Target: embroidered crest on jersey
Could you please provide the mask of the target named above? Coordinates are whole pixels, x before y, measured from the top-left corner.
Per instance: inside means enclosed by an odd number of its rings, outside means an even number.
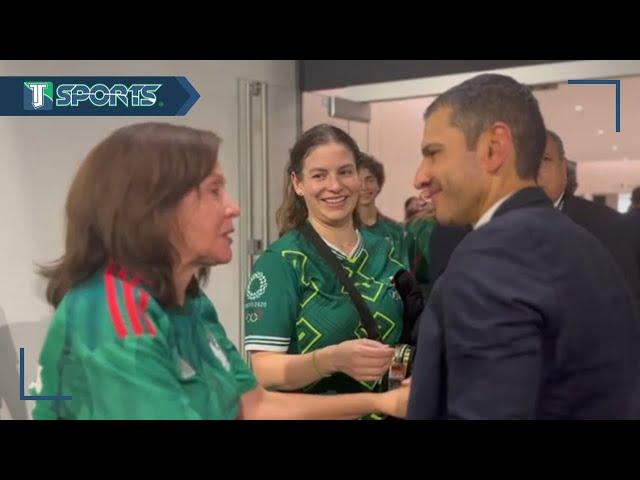
[[[254,272],[250,278],[247,289],[247,300],[256,300],[262,296],[265,292],[268,285],[267,280],[265,276],[262,272]]]

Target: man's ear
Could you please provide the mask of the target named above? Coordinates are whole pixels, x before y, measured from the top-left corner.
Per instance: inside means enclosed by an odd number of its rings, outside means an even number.
[[[503,166],[510,157],[514,156],[515,151],[514,147],[512,134],[510,128],[504,122],[495,122],[481,137],[482,145],[478,145],[482,150],[483,161],[487,173],[494,174]]]

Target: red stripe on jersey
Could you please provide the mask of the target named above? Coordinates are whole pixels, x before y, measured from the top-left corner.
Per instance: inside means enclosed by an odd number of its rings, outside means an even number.
[[[120,272],[120,277],[123,288],[126,307],[128,312],[132,327],[136,335],[139,336],[144,333],[138,314],[135,303],[134,296],[134,284],[127,281],[127,274],[126,269],[122,268]]]
[[[109,309],[112,321],[118,337],[125,338],[128,333],[119,311],[114,273],[115,273],[115,267],[113,263],[109,263],[104,278]]]
[[[147,284],[147,282],[142,282],[142,281],[141,277],[135,275],[123,267],[122,269],[126,272],[126,275],[131,277],[131,282],[134,288],[140,284],[144,283]]]
[[[121,267],[120,270],[120,278],[124,281],[128,281],[134,289],[139,285],[142,283],[141,278],[134,275],[128,271],[125,267]],[[130,280],[127,280],[127,277],[131,277]]]
[[[143,316],[146,322],[147,328],[152,336],[156,336],[156,330],[155,326],[151,320],[150,320],[146,314],[147,309],[149,301],[149,294],[145,291],[141,291],[139,301],[140,307],[142,311]]]

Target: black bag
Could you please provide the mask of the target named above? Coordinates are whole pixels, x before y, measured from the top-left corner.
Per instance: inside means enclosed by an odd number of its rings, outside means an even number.
[[[400,340],[400,342],[415,346],[417,345],[417,339],[420,316],[425,306],[425,299],[421,288],[412,273],[403,269],[396,273],[393,281],[395,286],[403,301],[404,308],[403,315],[403,331]]]

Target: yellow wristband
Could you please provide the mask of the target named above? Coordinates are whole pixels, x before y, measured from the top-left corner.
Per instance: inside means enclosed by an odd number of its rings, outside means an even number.
[[[325,375],[321,373],[316,362],[316,354],[317,350],[314,350],[312,353],[312,361],[314,368],[318,374],[321,378],[327,378],[331,375]]]

